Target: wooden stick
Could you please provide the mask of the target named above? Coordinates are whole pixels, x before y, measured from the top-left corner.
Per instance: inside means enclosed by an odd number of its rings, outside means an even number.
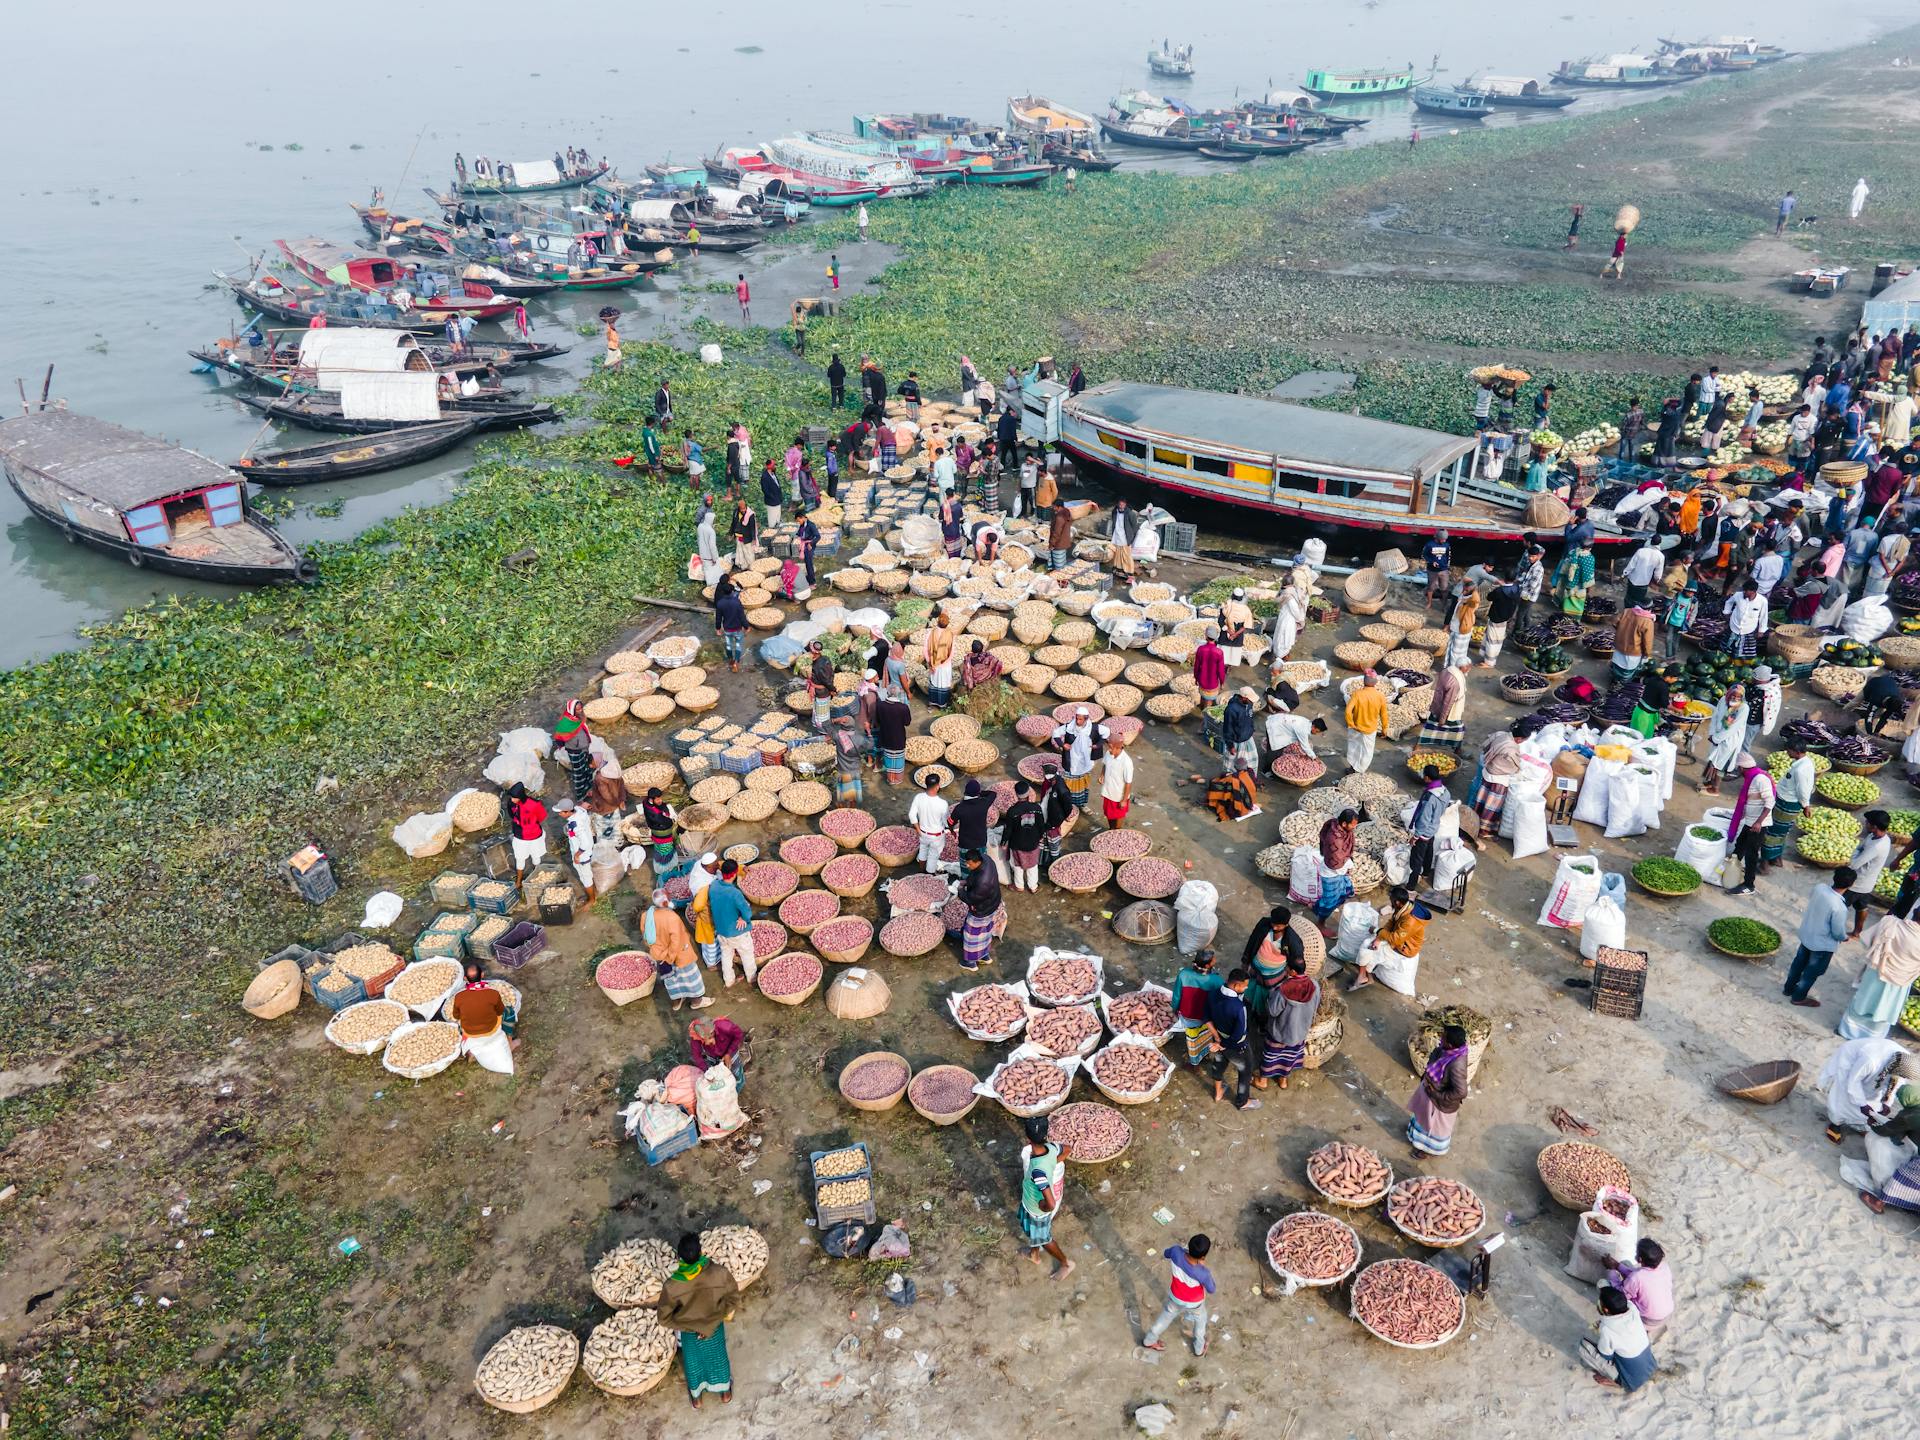
[[[54,364],[50,363],[47,369],[40,398],[40,408],[44,409],[48,402],[51,384],[54,372]]]

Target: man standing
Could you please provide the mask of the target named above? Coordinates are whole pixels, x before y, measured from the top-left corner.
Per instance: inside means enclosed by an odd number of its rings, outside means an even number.
[[[950,806],[939,794],[940,776],[930,773],[921,794],[916,796],[909,809],[908,820],[915,828],[918,839],[917,861],[927,873],[937,873],[947,837]]]
[[[1644,604],[1648,597],[1652,584],[1665,573],[1665,552],[1659,548],[1656,535],[1650,532],[1643,537],[1639,547],[1630,558],[1624,572],[1625,587],[1624,602],[1626,608]]]
[[[1412,840],[1408,884],[1416,889],[1424,880],[1434,878],[1434,842],[1443,819],[1453,803],[1437,766],[1429,764],[1423,770],[1424,789],[1416,805],[1412,819]]]
[[[1120,740],[1112,735],[1105,735],[1106,753],[1103,763],[1101,790],[1104,814],[1110,829],[1118,829],[1123,825],[1131,806],[1134,775],[1134,762],[1124,749]]]
[[[758,974],[752,934],[752,907],[738,887],[739,864],[728,858],[721,863],[719,878],[706,888],[708,910],[720,951],[720,960],[724,984],[729,989],[736,983],[734,968],[736,960],[742,965],[746,980],[751,984]]]
[[[1788,190],[1779,201],[1776,222],[1775,234],[1778,238],[1784,231],[1797,204],[1796,196],[1792,190]]]
[[[1436,598],[1446,598],[1450,582],[1451,550],[1449,535],[1445,529],[1439,529],[1423,547],[1422,554],[1426,577],[1424,609],[1431,609]]]
[[[1853,911],[1853,924],[1849,939],[1858,939],[1864,929],[1865,919],[1874,890],[1888,862],[1890,852],[1889,815],[1885,810],[1875,809],[1865,813],[1863,833],[1848,864],[1855,877],[1845,892],[1845,899]]]
[[[1834,872],[1831,883],[1822,882],[1815,886],[1808,901],[1798,933],[1798,946],[1783,985],[1783,992],[1796,1007],[1818,1008],[1821,1003],[1810,996],[1813,986],[1828,968],[1834,951],[1851,937],[1851,926],[1846,893],[1856,885],[1857,875],[1851,868],[1843,866]]]
[[[859,243],[867,244],[870,219],[867,205],[863,202],[858,205],[856,222]]]
[[[1046,827],[1043,810],[1035,800],[1030,782],[1022,777],[1015,784],[1015,800],[1003,817],[1003,841],[1012,875],[1014,889],[1037,893],[1041,852]]]
[[[706,495],[696,528],[696,550],[701,569],[703,582],[707,584],[716,584],[721,572],[711,495]]]
[[[842,408],[845,400],[845,382],[847,370],[841,357],[837,351],[832,354],[826,373],[830,389],[830,407],[836,409]]]
[[[1072,720],[1057,727],[1051,738],[1051,747],[1063,756],[1062,777],[1076,811],[1084,810],[1087,804],[1096,739],[1094,727],[1084,706],[1075,708]]]
[[[1493,668],[1504,646],[1508,630],[1521,606],[1519,589],[1513,578],[1496,585],[1489,596],[1486,627],[1483,634],[1482,653],[1478,668]]]
[[[1544,548],[1536,543],[1528,546],[1516,578],[1518,603],[1513,622],[1524,629],[1529,623],[1532,604],[1538,603],[1545,581]]]
[[[1185,1246],[1173,1245],[1162,1253],[1172,1266],[1168,1295],[1158,1316],[1141,1341],[1142,1349],[1163,1352],[1162,1334],[1178,1320],[1192,1327],[1192,1345],[1195,1358],[1205,1355],[1208,1318],[1208,1296],[1216,1291],[1215,1281],[1204,1261],[1211,1249],[1211,1240],[1206,1234],[1194,1234]]]
[[[1374,672],[1369,670],[1347,704],[1345,716],[1348,727],[1347,759],[1351,773],[1364,773],[1371,767],[1378,738],[1386,730],[1389,706],[1378,686]]]
[[[1251,687],[1241,687],[1226,705],[1222,720],[1222,737],[1229,764],[1237,763],[1252,771],[1258,771],[1259,759],[1254,734],[1254,705],[1257,695]]]
[[[1214,1100],[1224,1099],[1225,1075],[1229,1065],[1238,1064],[1239,1070],[1234,1101],[1236,1108],[1246,1108],[1249,1103],[1253,1065],[1248,1045],[1250,1035],[1245,995],[1250,979],[1250,973],[1245,968],[1234,968],[1221,988],[1207,995],[1207,1012],[1219,1049],[1213,1072]]]
[[[1864,177],[1860,177],[1851,193],[1849,203],[1849,221],[1857,223],[1871,190]]]

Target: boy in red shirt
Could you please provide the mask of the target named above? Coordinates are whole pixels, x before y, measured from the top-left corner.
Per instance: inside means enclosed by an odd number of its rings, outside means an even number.
[[[1197,1358],[1206,1353],[1207,1297],[1215,1292],[1215,1281],[1203,1260],[1210,1253],[1211,1241],[1206,1234],[1195,1234],[1184,1246],[1175,1245],[1162,1252],[1171,1265],[1169,1294],[1159,1315],[1142,1340],[1143,1348],[1160,1352],[1165,1348],[1160,1337],[1177,1319],[1192,1326],[1193,1352]]]

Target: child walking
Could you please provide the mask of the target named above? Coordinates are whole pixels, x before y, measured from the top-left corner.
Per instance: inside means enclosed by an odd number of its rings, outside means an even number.
[[[1162,1351],[1165,1347],[1160,1337],[1176,1321],[1192,1328],[1193,1352],[1196,1357],[1206,1354],[1207,1297],[1215,1292],[1215,1281],[1204,1261],[1211,1248],[1210,1238],[1205,1233],[1193,1235],[1185,1246],[1173,1245],[1162,1253],[1171,1265],[1169,1292],[1160,1313],[1141,1341],[1144,1349]]]

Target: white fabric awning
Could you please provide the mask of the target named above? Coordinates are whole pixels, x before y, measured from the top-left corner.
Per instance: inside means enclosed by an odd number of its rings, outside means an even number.
[[[420,350],[417,338],[410,333],[387,330],[330,326],[301,333],[299,365],[315,370],[317,387],[323,390],[338,390],[347,376],[361,374],[394,374],[406,370],[409,357]]]
[[[512,183],[517,186],[552,184],[560,180],[561,175],[550,159],[526,162],[512,162]]]
[[[437,391],[439,377],[431,371],[378,375],[356,374],[345,377],[340,387],[343,415],[349,419],[401,421],[436,421],[442,418]]]

